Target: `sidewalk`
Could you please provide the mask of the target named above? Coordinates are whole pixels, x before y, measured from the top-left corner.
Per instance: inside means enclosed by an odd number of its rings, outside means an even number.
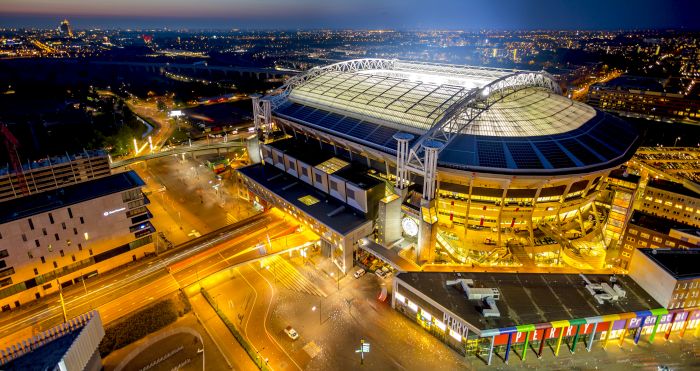
[[[214,341],[221,352],[235,370],[259,370],[231,333],[223,322],[217,315],[201,294],[198,294],[189,298],[194,312],[198,315],[202,325]]]

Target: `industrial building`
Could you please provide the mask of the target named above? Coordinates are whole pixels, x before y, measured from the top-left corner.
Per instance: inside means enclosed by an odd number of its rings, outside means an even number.
[[[339,208],[373,224],[365,229],[375,242],[387,248],[399,243],[417,263],[436,262],[481,264],[495,256],[514,258],[521,264],[566,262],[580,268],[599,268],[605,261],[605,246],[600,242],[610,212],[594,204],[610,172],[631,157],[640,139],[637,132],[629,123],[562,96],[560,87],[547,73],[376,59],[351,60],[315,69],[294,77],[270,95],[253,99],[254,118],[261,140],[259,148],[264,163],[253,165],[267,173],[276,168],[293,183],[316,190],[315,199],[340,201]],[[363,233],[355,233],[341,244],[339,239],[321,236],[330,256],[343,256],[335,263],[346,273],[354,263],[350,259]],[[255,181],[260,188],[271,192],[267,182],[278,179],[275,175]],[[245,168],[239,172],[243,183],[253,184]],[[355,177],[375,180],[359,187]],[[274,143],[283,140],[291,152]],[[291,196],[275,194],[278,202]],[[303,151],[318,153],[309,159]],[[261,194],[251,190],[250,199]],[[325,216],[333,220],[335,212]],[[382,187],[370,185],[381,181]],[[381,187],[385,194],[376,194]]]

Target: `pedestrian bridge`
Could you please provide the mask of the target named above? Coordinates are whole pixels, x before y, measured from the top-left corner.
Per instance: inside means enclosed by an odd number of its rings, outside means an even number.
[[[182,155],[180,154],[188,153],[210,151],[214,150],[219,151],[222,149],[241,148],[245,148],[245,143],[241,141],[232,141],[228,142],[224,142],[211,144],[185,145],[176,147],[170,150],[151,153],[134,157],[132,157],[116,161],[110,162],[110,168],[114,169],[140,162],[164,157]]]

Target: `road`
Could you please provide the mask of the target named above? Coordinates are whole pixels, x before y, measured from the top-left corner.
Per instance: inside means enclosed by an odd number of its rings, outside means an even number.
[[[168,273],[166,267],[212,247],[217,247],[220,243],[247,235],[254,231],[264,230],[265,226],[275,220],[276,216],[264,215],[257,215],[228,227],[226,231],[218,232],[198,238],[179,249],[161,255],[155,258],[140,261],[87,280],[85,286],[75,285],[64,291],[64,299],[69,318],[92,309],[98,309],[101,313],[104,322],[107,323],[179,288],[177,281]],[[60,301],[56,295],[50,295],[20,310],[1,314],[0,319],[0,347],[12,344],[17,340],[60,323],[62,316]]]

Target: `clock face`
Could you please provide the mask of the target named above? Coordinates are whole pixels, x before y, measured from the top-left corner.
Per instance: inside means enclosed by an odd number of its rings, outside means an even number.
[[[415,220],[409,217],[404,217],[401,222],[402,227],[404,232],[405,233],[410,236],[413,237],[417,236],[418,232],[418,225]]]

